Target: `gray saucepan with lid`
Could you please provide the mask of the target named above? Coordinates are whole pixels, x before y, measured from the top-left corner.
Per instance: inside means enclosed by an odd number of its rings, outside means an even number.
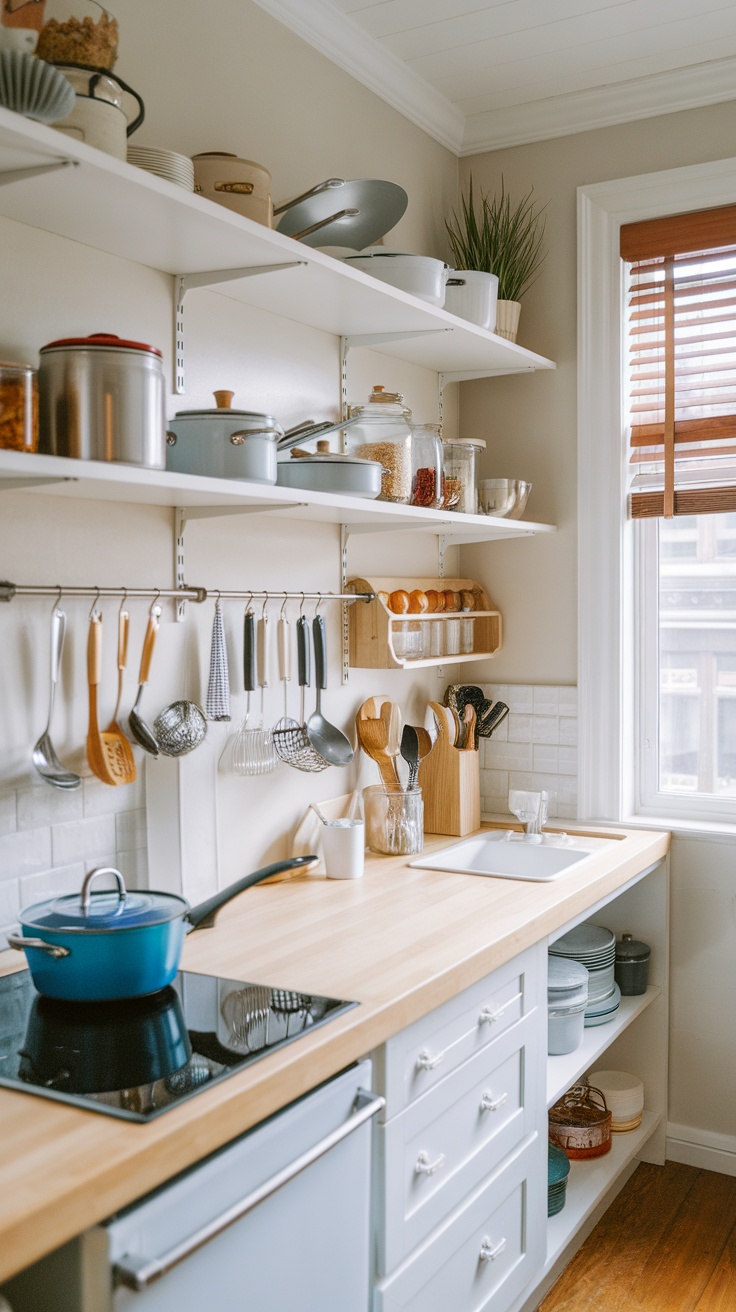
[[[277,474],[277,441],[284,436],[283,430],[272,415],[230,408],[233,392],[217,390],[214,395],[218,408],[178,412],[168,423],[166,438],[166,466],[168,470],[200,476],[237,479],[275,485]]]

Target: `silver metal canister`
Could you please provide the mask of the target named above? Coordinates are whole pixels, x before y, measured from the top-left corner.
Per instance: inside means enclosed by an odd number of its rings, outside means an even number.
[[[86,338],[61,339],[41,348],[38,379],[39,393],[39,448],[40,452],[81,459],[124,463],[162,470],[165,465],[165,385],[160,351],[150,345],[124,340],[112,334],[96,334]]]

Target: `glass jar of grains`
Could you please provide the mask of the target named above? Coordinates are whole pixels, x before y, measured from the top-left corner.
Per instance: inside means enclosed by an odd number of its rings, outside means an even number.
[[[350,408],[350,418],[357,416],[359,421],[346,430],[349,455],[379,462],[383,469],[381,491],[378,500],[407,504],[411,501],[412,481],[411,431],[409,423],[412,412],[403,405],[403,397],[397,393],[387,393],[382,386],[374,386],[367,404]]]
[[[479,452],[487,447],[485,441],[480,439],[445,438],[443,442],[443,455],[446,493],[445,508],[454,510],[460,513],[477,514],[477,464]],[[456,498],[453,503],[449,499],[450,493]]]
[[[411,504],[427,508],[438,509],[443,507],[443,458],[441,434],[441,426],[437,424],[413,424],[412,429],[412,485]]]
[[[38,448],[38,399],[36,373],[29,365],[0,362],[0,448],[26,452],[35,452]]]

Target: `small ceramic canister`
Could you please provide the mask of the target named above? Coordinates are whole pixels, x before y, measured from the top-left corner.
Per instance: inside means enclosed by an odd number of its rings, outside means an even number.
[[[364,821],[357,819],[338,819],[321,824],[321,840],[327,878],[344,879],[353,879],[361,877],[364,870],[365,828]]]
[[[625,933],[616,945],[615,970],[615,979],[619,986],[623,996],[634,996],[644,994],[647,988],[650,953],[650,946],[633,938],[632,933]]]

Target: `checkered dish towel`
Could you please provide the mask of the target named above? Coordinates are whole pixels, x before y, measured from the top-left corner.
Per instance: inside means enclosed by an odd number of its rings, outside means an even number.
[[[227,721],[231,720],[230,707],[230,692],[228,662],[223,620],[219,600],[215,607],[211,644],[209,677],[206,698],[206,715],[209,720],[218,721]]]

